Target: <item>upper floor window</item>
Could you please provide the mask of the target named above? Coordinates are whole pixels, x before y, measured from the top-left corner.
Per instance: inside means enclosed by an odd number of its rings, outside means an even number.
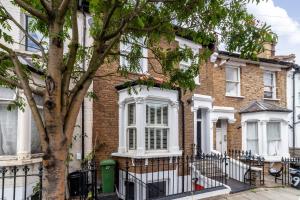
[[[201,46],[194,43],[190,41],[184,39],[178,38],[176,38],[179,43],[179,47],[182,49],[189,48],[192,50],[194,55],[195,55],[199,54],[199,50],[201,47]],[[185,70],[187,70],[195,61],[197,64],[197,61],[190,59],[186,59],[188,60],[181,60],[179,64],[180,65],[180,69]],[[195,84],[199,85],[200,83],[200,78],[199,74],[193,79],[195,80]]]
[[[123,67],[127,68],[128,71],[133,72],[140,73],[142,74],[147,73],[148,69],[148,63],[147,56],[148,52],[146,47],[145,49],[145,38],[129,38],[129,40],[125,42],[121,42],[120,45],[120,52],[121,54],[120,59],[120,63],[121,67]],[[140,59],[139,60],[139,64],[138,68],[135,68],[131,66],[130,65],[129,59],[125,56],[132,52],[133,44],[136,44],[140,46],[142,55]]]
[[[264,98],[276,99],[276,73],[271,71],[264,71]]]
[[[225,70],[226,82],[226,95],[229,96],[240,96],[240,68],[238,67],[230,66],[226,66]]]
[[[27,33],[33,38],[37,41],[40,42],[42,41],[43,37],[41,33],[37,31],[33,31],[29,29],[30,25],[33,21],[33,18],[27,15],[25,17],[26,22],[25,20],[26,29]],[[34,52],[40,51],[40,47],[28,37],[26,37],[25,40],[25,50],[29,51]]]

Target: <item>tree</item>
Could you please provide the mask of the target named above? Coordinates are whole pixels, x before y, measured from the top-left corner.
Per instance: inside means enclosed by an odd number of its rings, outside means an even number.
[[[96,72],[99,68],[108,66],[103,64],[118,60],[120,55],[128,57],[130,68],[119,67],[116,73],[126,77],[130,71],[140,71],[139,60],[142,56],[142,46],[152,52],[153,57],[146,58],[158,60],[162,68],[161,73],[166,77],[165,88],[175,84],[183,88],[192,90],[195,85],[193,80],[199,69],[197,62],[193,62],[189,69],[185,71],[178,69],[176,66],[180,60],[189,59],[205,62],[212,52],[211,44],[216,43],[216,38],[226,46],[227,50],[240,52],[242,56],[255,58],[257,54],[263,50],[263,43],[274,38],[268,25],[259,23],[246,11],[245,6],[250,0],[140,0],[89,0],[89,14],[92,18],[92,23],[89,31],[93,39],[93,44],[86,47],[79,43],[78,10],[78,0],[12,0],[15,6],[20,7],[24,12],[32,17],[29,30],[41,32],[47,40],[46,44],[31,37],[21,24],[8,12],[4,5],[0,3],[0,85],[23,90],[40,134],[42,150],[44,154],[43,161],[44,171],[43,191],[44,199],[65,199],[65,161],[68,155],[68,148],[71,143],[77,116],[84,98],[94,78],[101,78],[96,76]],[[11,24],[15,25],[34,43],[39,47],[39,52],[29,54],[18,52],[12,48],[12,44],[17,43],[8,33],[11,29]],[[194,56],[190,48],[163,49],[158,44],[162,38],[169,42],[174,41],[175,35],[187,36],[192,40],[203,45],[204,51]],[[37,84],[34,80],[32,72],[18,60],[20,55],[31,57],[37,69],[43,72],[42,78],[45,80],[45,84]],[[44,98],[44,110],[42,117],[39,112],[33,94],[40,95]],[[120,42],[132,44],[131,52],[125,56],[119,50]],[[86,68],[80,68],[82,62],[86,63]],[[138,38],[144,38],[143,42],[139,42]],[[151,78],[147,80],[151,85]],[[69,45],[64,49],[65,44]]]

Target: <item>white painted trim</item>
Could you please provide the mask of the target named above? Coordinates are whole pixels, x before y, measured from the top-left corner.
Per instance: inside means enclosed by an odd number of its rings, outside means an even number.
[[[275,68],[267,66],[261,65],[260,64],[260,69],[268,71],[278,72],[281,71],[281,68]]]
[[[202,45],[196,43],[190,40],[188,40],[184,38],[177,36],[175,37],[175,41],[177,41],[179,43],[187,46],[194,49],[202,49]]]

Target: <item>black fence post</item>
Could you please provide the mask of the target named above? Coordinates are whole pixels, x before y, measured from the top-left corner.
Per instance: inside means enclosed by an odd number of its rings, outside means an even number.
[[[28,166],[26,164],[23,169],[24,173],[24,187],[25,185],[24,190],[24,200],[26,199],[27,193],[27,174],[29,170]]]
[[[8,170],[4,167],[2,167],[2,198],[0,199],[4,199],[4,187],[5,179],[5,175],[7,171]]]
[[[225,169],[225,184],[227,184],[227,175],[228,177],[227,170],[227,154],[225,151],[224,155],[225,165],[224,163],[225,167],[224,165]]]
[[[43,184],[42,186],[43,174],[43,167],[42,163],[40,163],[39,170],[39,182],[40,180],[39,185],[39,199],[42,200],[42,192]]]

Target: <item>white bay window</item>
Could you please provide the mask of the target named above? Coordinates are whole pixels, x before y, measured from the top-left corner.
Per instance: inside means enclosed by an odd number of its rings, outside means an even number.
[[[17,109],[9,110],[7,109],[9,104],[16,99],[17,92],[25,99],[21,91],[12,90],[8,88],[0,87],[0,156],[8,156],[13,157],[17,156],[21,159],[26,158],[30,158],[30,154],[40,153],[41,151],[39,133],[35,124],[30,108],[28,104],[26,104],[24,110]],[[42,115],[42,101],[43,101],[41,97],[34,96],[40,112]]]
[[[252,154],[257,154],[259,152],[258,149],[258,123],[256,122],[248,122],[247,125],[247,149],[249,152],[250,150]]]
[[[157,88],[148,88],[145,86],[139,86],[139,94],[128,94],[128,89],[119,90],[119,137],[119,145],[118,152],[112,154],[118,156],[141,157],[155,155],[167,156],[174,155],[181,155],[178,142],[179,137],[178,130],[178,100],[177,91]]]

